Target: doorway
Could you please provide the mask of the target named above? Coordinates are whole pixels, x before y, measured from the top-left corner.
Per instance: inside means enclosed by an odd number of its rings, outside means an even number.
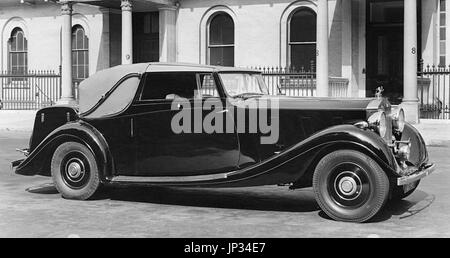
[[[404,17],[404,0],[369,0],[367,8],[366,55],[366,97],[374,97],[378,87],[384,87],[383,96],[387,97],[391,103],[396,104],[401,103],[403,96],[403,67]],[[420,1],[418,1],[418,49],[421,49],[421,43],[420,39],[421,31]],[[418,51],[418,59],[420,60],[422,51]]]
[[[392,103],[400,103],[403,96],[403,43],[404,39],[403,32],[404,13],[403,1],[392,1],[370,0],[367,9],[367,13],[366,64],[367,71],[366,80],[366,97],[374,97],[378,87],[384,87],[383,96],[388,97]]]
[[[159,12],[137,12],[133,14],[133,63],[154,62],[159,62]]]

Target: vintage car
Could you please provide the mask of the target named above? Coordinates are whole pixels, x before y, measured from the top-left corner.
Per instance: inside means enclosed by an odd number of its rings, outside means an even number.
[[[421,179],[434,171],[434,165],[430,163],[424,140],[416,129],[405,121],[404,111],[382,98],[360,99],[309,98],[278,96],[270,96],[260,72],[246,69],[180,64],[148,63],[119,66],[101,71],[82,82],[79,88],[79,106],[54,106],[37,111],[33,132],[27,149],[22,150],[27,157],[12,164],[17,174],[51,176],[57,189],[64,198],[83,200],[91,198],[102,185],[127,184],[134,183],[152,186],[209,187],[243,187],[269,185],[288,186],[292,189],[312,187],[320,207],[332,219],[350,222],[364,222],[376,215],[388,200],[405,198],[416,189]],[[251,127],[265,118],[260,113],[256,118],[250,114],[263,108],[258,104],[269,101],[277,104],[266,108],[270,124],[277,132],[273,141],[263,139],[269,132]],[[208,132],[200,127],[188,133],[212,113],[216,119],[221,118],[226,132]],[[193,115],[184,127],[187,131],[174,130],[174,120],[182,112]],[[201,107],[208,101],[210,109]]]

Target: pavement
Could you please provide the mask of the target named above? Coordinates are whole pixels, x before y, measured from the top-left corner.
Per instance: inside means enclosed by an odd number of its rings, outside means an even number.
[[[34,122],[36,111],[32,110],[0,110],[0,131],[12,131],[29,132],[32,130]]]
[[[450,120],[430,120],[422,119],[419,124],[414,125],[419,131],[422,135],[427,145],[434,146],[450,146]]]
[[[14,151],[17,147],[27,147],[30,131],[24,130],[0,129],[0,237],[177,237],[181,238],[202,237],[247,237],[251,238],[268,237],[334,237],[343,238],[352,237],[371,238],[386,237],[390,238],[405,237],[450,237],[450,189],[447,184],[450,180],[450,161],[447,156],[450,151],[449,125],[442,122],[427,122],[417,126],[427,141],[431,159],[437,166],[437,171],[423,180],[416,191],[409,197],[401,201],[388,203],[384,210],[371,222],[362,224],[341,223],[331,220],[319,209],[311,188],[291,191],[285,187],[269,186],[248,188],[224,189],[137,187],[119,187],[105,189],[104,194],[94,201],[75,201],[62,199],[51,183],[49,178],[37,176],[33,177],[25,177],[14,174],[9,167],[11,161],[21,158],[21,154]]]

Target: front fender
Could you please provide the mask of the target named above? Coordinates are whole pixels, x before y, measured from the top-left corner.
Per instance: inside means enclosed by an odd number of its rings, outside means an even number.
[[[241,186],[284,183],[295,182],[302,184],[308,185],[318,161],[330,152],[341,149],[351,149],[359,151],[365,154],[377,162],[387,174],[391,178],[397,177],[398,165],[390,148],[384,140],[377,134],[369,130],[360,129],[353,125],[337,125],[319,132],[285,150],[281,153],[252,166],[227,174],[227,183],[232,185]]]
[[[49,176],[51,175],[50,168],[51,159],[56,148],[65,142],[71,141],[75,141],[83,144],[89,148],[97,159],[97,163],[99,168],[102,181],[104,181],[111,177],[114,170],[112,158],[108,145],[102,134],[93,126],[83,121],[75,121],[62,125],[49,134],[30,154],[27,158],[18,165],[15,172],[18,174],[27,176],[38,175]]]
[[[297,147],[306,153],[311,152],[315,153],[314,157],[318,160],[327,154],[335,150],[344,149],[348,148],[360,151],[364,153],[374,160],[391,176],[397,177],[399,168],[392,150],[390,146],[379,135],[372,131],[361,129],[353,125],[338,125],[324,130],[312,136],[301,143]]]

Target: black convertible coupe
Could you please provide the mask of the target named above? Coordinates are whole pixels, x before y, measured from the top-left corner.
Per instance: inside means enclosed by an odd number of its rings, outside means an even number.
[[[85,200],[90,198],[105,184],[137,183],[151,185],[194,187],[242,187],[268,185],[288,186],[292,189],[313,187],[317,202],[326,214],[335,220],[355,222],[364,222],[376,215],[388,200],[405,198],[416,189],[421,179],[435,170],[430,162],[424,141],[416,129],[405,121],[403,109],[393,106],[384,98],[368,99],[299,98],[281,96],[270,96],[260,73],[252,70],[195,65],[148,63],[121,66],[101,71],[82,82],[79,91],[79,103],[78,107],[54,106],[38,111],[28,149],[22,150],[27,157],[12,164],[18,174],[51,176],[57,189],[64,198]]]

